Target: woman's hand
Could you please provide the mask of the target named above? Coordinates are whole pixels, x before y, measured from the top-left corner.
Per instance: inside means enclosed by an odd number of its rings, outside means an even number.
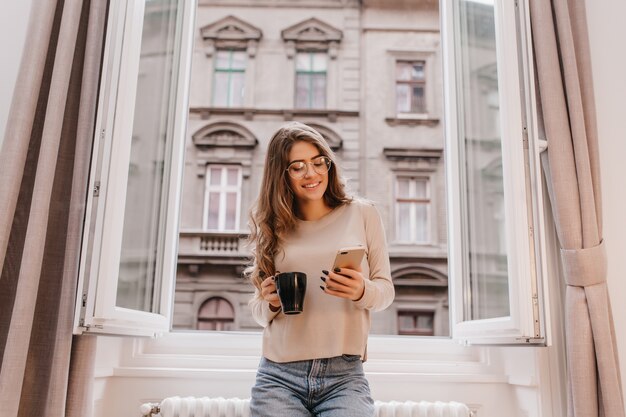
[[[360,269],[356,270],[347,268],[337,268],[333,271],[322,271],[327,277],[320,277],[326,284],[321,286],[322,290],[328,294],[342,298],[345,298],[353,301],[357,301],[362,298],[365,288],[364,279]]]
[[[279,298],[277,292],[274,280],[274,276],[270,276],[265,278],[261,284],[261,295],[264,300],[268,301],[270,305],[270,309],[273,311],[278,311],[281,306]]]

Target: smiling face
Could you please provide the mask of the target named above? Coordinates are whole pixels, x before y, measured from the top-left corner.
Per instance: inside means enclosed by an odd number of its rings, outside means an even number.
[[[289,153],[289,165],[295,161],[301,161],[306,163],[306,172],[301,179],[297,179],[293,178],[286,172],[289,184],[299,205],[305,205],[314,202],[323,202],[323,197],[328,185],[328,172],[320,174],[314,170],[313,164],[313,160],[322,155],[316,146],[310,143],[302,141],[299,141],[294,143]]]

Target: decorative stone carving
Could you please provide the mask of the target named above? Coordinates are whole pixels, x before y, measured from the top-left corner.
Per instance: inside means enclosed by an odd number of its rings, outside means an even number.
[[[316,123],[308,122],[304,123],[313,128],[319,132],[324,138],[330,147],[335,152],[342,148],[343,144],[343,141],[339,135],[332,130],[322,125]]]
[[[234,123],[228,122],[222,122],[209,125],[197,131],[192,137],[194,144],[199,147],[236,147],[253,148],[257,146],[258,141],[250,131],[244,127]]]
[[[392,273],[394,281],[394,285],[399,286],[417,286],[440,287],[448,287],[448,277],[443,273],[433,268],[429,265],[423,264],[415,264],[395,269]]]
[[[402,148],[384,148],[383,153],[392,163],[392,169],[396,170],[403,169],[407,169],[416,171],[431,172],[436,170],[443,153],[443,149],[424,149]]]
[[[205,126],[192,135],[192,140],[194,144],[198,149],[196,156],[197,176],[204,177],[207,164],[212,163],[236,163],[241,165],[243,178],[249,178],[251,171],[253,149],[258,145],[258,141],[248,129],[235,123],[229,122],[218,122]]]
[[[205,51],[207,56],[212,56],[216,49],[234,49],[245,50],[252,59],[256,54],[258,42],[262,36],[262,31],[258,28],[236,17],[231,15],[203,27],[200,30],[205,46]]]
[[[316,18],[311,18],[282,30],[281,35],[286,44],[287,54],[288,58],[293,58],[297,50],[302,50],[328,52],[331,59],[337,58],[338,45],[343,36],[343,32]]]

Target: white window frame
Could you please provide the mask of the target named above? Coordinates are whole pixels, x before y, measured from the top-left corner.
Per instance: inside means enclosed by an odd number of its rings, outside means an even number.
[[[523,114],[534,115],[533,80],[530,49],[519,55],[517,48],[498,48],[499,86],[502,119],[503,153],[505,192],[505,210],[507,225],[511,316],[499,319],[468,321],[462,316],[465,310],[463,216],[459,176],[459,127],[457,116],[462,110],[457,107],[455,68],[453,0],[442,0],[441,14],[444,63],[446,130],[447,187],[449,222],[449,264],[452,329],[453,339],[467,343],[544,343],[544,324],[536,324],[548,311],[542,311],[540,296],[548,294],[545,282],[537,277],[545,276],[545,254],[541,173],[537,160],[544,144],[536,139],[536,121],[531,117],[525,120]],[[78,331],[87,331],[143,335],[169,332],[176,263],[176,245],[182,170],[182,157],[187,110],[186,106],[189,86],[193,19],[196,5],[190,2],[184,10],[186,47],[179,70],[184,76],[176,91],[177,115],[173,133],[180,139],[173,155],[174,174],[170,178],[167,212],[166,255],[162,266],[161,301],[160,315],[114,308],[120,254],[124,204],[130,150],[130,140],[140,44],[144,0],[127,1],[113,0],[111,7],[111,28],[107,33],[107,43],[97,127],[95,162],[90,181],[91,188],[100,187],[101,198],[89,197],[88,204],[88,226],[81,264],[81,287],[86,289],[79,297],[76,310],[85,314],[77,325]],[[530,45],[527,4],[523,1],[518,3],[522,8],[521,40],[517,38],[517,32],[503,29],[516,23],[517,5],[503,0],[494,0],[496,15],[496,39],[499,45]],[[520,97],[520,79],[526,84],[526,96]],[[84,280],[85,276],[98,278],[97,286]],[[518,203],[529,200],[527,205]]]
[[[466,218],[463,205],[460,171],[460,142],[462,125],[457,121],[463,110],[457,97],[456,62],[458,58],[455,48],[456,34],[453,29],[442,32],[444,58],[446,145],[446,170],[449,222],[449,264],[452,331],[454,339],[466,344],[547,344],[548,309],[541,306],[549,301],[546,280],[546,255],[543,201],[545,190],[542,189],[539,155],[545,148],[545,143],[537,139],[536,114],[529,17],[527,1],[511,2],[504,0],[493,0],[495,15],[499,93],[501,121],[502,150],[505,203],[510,312],[510,316],[480,320],[468,320],[467,313],[470,300],[466,280],[466,233],[464,229]],[[452,0],[442,0],[442,27],[456,28],[454,17],[456,3]],[[510,27],[517,27],[519,31],[511,31]],[[518,47],[502,47],[514,44]]]
[[[432,204],[431,177],[426,175],[403,173],[399,173],[394,176],[394,204],[395,226],[395,231],[396,243],[403,244],[407,244],[426,245],[432,243]],[[398,187],[398,179],[405,178],[410,180],[409,187],[413,188],[416,181],[422,181],[426,183],[426,196],[427,203],[417,202],[411,204],[410,215],[411,224],[409,225],[411,237],[409,240],[399,240],[399,231],[402,226],[400,223]],[[419,204],[425,204],[427,208],[427,214],[425,227],[426,233],[426,238],[423,242],[416,239],[418,225],[415,220],[415,206]]]
[[[238,231],[240,227],[241,206],[242,184],[242,167],[235,165],[211,164],[206,165],[204,205],[203,214],[203,230],[208,231]],[[237,192],[236,211],[235,229],[225,229],[226,217],[226,194],[230,192]],[[219,203],[218,226],[216,229],[208,229],[209,203],[209,197],[210,193],[219,193],[220,198]],[[227,185],[227,177],[226,170],[236,168],[238,173],[237,185]],[[211,169],[221,168],[221,183],[218,185],[211,185]]]
[[[178,6],[176,39],[180,42],[179,55],[174,57],[173,77],[171,96],[174,102],[168,134],[176,146],[172,146],[169,182],[164,183],[163,232],[160,249],[162,262],[156,268],[154,312],[145,312],[116,306],[117,291],[131,146],[144,14],[146,0],[112,0],[110,4],[103,63],[91,169],[88,189],[93,190],[87,197],[85,225],[81,255],[74,325],[74,334],[83,332],[130,335],[153,335],[168,332],[171,324],[175,275],[177,258],[176,253],[185,136],[193,36],[193,25],[196,7],[195,1],[180,0]]]

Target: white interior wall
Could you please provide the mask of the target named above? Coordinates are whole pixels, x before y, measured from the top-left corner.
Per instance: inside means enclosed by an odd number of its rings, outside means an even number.
[[[10,1],[4,2],[0,8],[0,49],[2,52],[2,57],[0,60],[0,147],[2,144],[10,105],[21,59],[32,0],[20,0],[18,1]]]
[[[624,102],[626,94],[626,50],[623,43],[626,38],[626,26],[623,21],[626,11],[626,2],[614,0],[606,1],[586,0],[594,86],[596,98],[603,196],[603,231],[608,253],[608,285],[610,293],[621,364],[622,387],[626,387],[626,303],[622,300],[626,295],[626,186],[624,182],[626,175],[626,148]]]

